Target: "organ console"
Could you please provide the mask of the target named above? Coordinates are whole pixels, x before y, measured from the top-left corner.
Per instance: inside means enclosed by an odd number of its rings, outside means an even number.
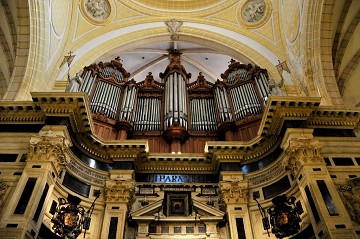
[[[170,63],[160,76],[161,82],[155,81],[151,71],[143,81],[137,82],[133,79],[129,80],[130,75],[123,67],[119,57],[107,63],[102,62],[85,67],[81,75],[81,84],[78,90],[86,93],[89,98],[90,106],[93,116],[96,133],[106,139],[148,139],[150,152],[171,152],[175,149],[179,152],[203,153],[204,146],[206,141],[223,140],[249,140],[256,136],[266,102],[270,94],[269,85],[269,77],[266,70],[250,64],[244,64],[231,60],[229,67],[221,76],[222,80],[218,80],[214,83],[207,81],[201,72],[195,81],[190,82],[191,74],[187,73],[181,62],[181,53],[174,52],[169,55]]]

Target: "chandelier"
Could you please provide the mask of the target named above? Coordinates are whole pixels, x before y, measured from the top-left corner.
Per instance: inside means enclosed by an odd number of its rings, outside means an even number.
[[[76,239],[81,233],[84,228],[84,237],[86,232],[90,228],[91,216],[94,209],[95,201],[100,197],[100,191],[96,191],[94,196],[96,196],[90,208],[86,212],[85,207],[79,206],[81,199],[68,193],[67,199],[63,198],[58,198],[58,205],[51,221],[53,224],[52,228],[56,234],[62,238],[69,239]]]
[[[295,204],[295,197],[292,196],[287,199],[286,195],[277,196],[272,199],[273,206],[272,206],[267,210],[268,216],[258,201],[257,202],[258,195],[253,194],[253,198],[257,203],[262,216],[262,220],[264,229],[268,231],[271,224],[271,231],[277,238],[281,238],[288,237],[295,234],[299,232],[301,219],[299,215],[302,213],[302,209],[297,207]],[[270,224],[269,221],[268,214],[270,217]]]

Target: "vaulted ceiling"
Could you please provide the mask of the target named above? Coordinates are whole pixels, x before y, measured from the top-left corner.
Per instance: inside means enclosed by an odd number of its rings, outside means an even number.
[[[0,97],[5,100],[29,100],[31,91],[62,91],[66,88],[67,72],[73,75],[87,65],[101,61],[108,61],[118,56],[122,59],[125,68],[135,80],[141,81],[149,71],[157,78],[159,72],[163,71],[168,63],[167,55],[169,51],[176,49],[182,53],[184,66],[193,76],[193,81],[201,71],[208,81],[215,81],[226,70],[228,62],[233,58],[244,63],[251,63],[267,69],[271,78],[280,83],[282,79],[276,66],[279,61],[285,61],[291,73],[291,78],[285,78],[283,89],[290,95],[322,96],[322,104],[356,106],[360,101],[360,95],[357,91],[358,81],[360,74],[360,47],[358,43],[360,39],[360,5],[357,0],[325,0],[320,4],[310,0],[157,0],[51,0],[38,1],[34,0],[0,0]],[[70,50],[76,55],[70,69],[65,65],[60,67],[63,58]],[[170,28],[167,24],[172,19],[182,25]]]

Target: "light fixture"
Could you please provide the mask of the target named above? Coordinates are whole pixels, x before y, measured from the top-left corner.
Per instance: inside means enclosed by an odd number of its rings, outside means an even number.
[[[257,203],[262,216],[262,220],[264,229],[267,230],[269,236],[270,236],[268,230],[271,224],[271,231],[277,238],[281,238],[288,237],[295,234],[299,232],[301,219],[299,215],[303,209],[298,208],[295,204],[295,197],[292,196],[287,199],[286,195],[277,196],[272,199],[273,206],[270,207],[267,211],[270,217],[270,225],[269,223],[269,219],[265,211],[257,200],[259,197],[259,195],[254,193],[253,196],[254,199]]]
[[[53,224],[52,228],[56,234],[62,238],[69,239],[76,239],[81,233],[84,228],[84,237],[86,232],[90,228],[91,216],[94,210],[95,202],[100,196],[100,190],[97,191],[95,191],[94,196],[96,197],[93,202],[89,209],[86,212],[83,206],[79,206],[81,199],[68,193],[67,199],[63,198],[58,199],[59,203],[57,207],[54,215],[51,221]]]

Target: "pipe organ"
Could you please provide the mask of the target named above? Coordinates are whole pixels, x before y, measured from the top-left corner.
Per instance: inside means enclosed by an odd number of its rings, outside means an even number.
[[[119,58],[107,63],[94,64],[85,68],[82,74],[78,91],[86,92],[89,98],[91,111],[95,115],[101,114],[103,118],[94,117],[94,125],[109,128],[108,132],[122,131],[122,137],[129,139],[135,139],[146,136],[154,145],[159,143],[164,145],[175,140],[179,144],[184,146],[176,146],[180,151],[181,147],[186,148],[185,152],[195,152],[191,149],[193,143],[205,142],[209,140],[248,140],[256,136],[266,101],[270,95],[267,71],[256,66],[242,64],[233,60],[226,71],[221,76],[222,80],[218,80],[214,83],[208,82],[201,73],[194,82],[190,82],[191,74],[187,73],[181,62],[181,54],[176,52],[170,55],[170,63],[162,74],[160,73],[161,82],[156,81],[151,73],[142,81],[128,80],[130,75],[123,67]],[[122,138],[113,133],[107,135],[102,133],[101,137],[108,139],[117,139]],[[170,147],[157,147],[156,152],[168,152]],[[126,129],[119,126],[126,124]],[[125,137],[123,130],[127,131]]]

